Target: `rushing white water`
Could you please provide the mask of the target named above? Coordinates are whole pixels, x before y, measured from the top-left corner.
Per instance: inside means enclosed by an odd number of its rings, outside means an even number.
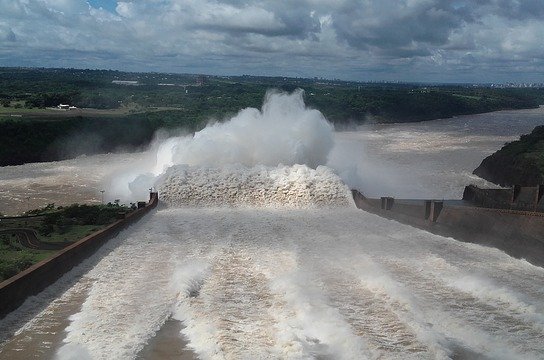
[[[313,168],[326,164],[330,152],[333,147],[334,132],[332,126],[318,110],[307,108],[303,99],[303,91],[299,89],[291,93],[280,92],[271,90],[267,92],[261,109],[249,108],[241,110],[238,114],[224,122],[211,124],[193,135],[158,139],[148,152],[149,157],[145,160],[135,164],[112,177],[109,187],[115,196],[121,199],[132,199],[144,197],[149,188],[159,186],[161,182],[161,175],[171,167],[176,165],[208,168],[212,167],[219,168],[232,165],[237,165],[249,168],[256,166],[303,165]]]
[[[287,208],[297,207],[338,206],[345,206],[352,203],[349,188],[329,168],[321,166],[314,170],[302,165],[270,167],[260,166],[249,168],[242,166],[228,166],[220,168],[197,168],[177,165],[170,168],[163,177],[159,190],[162,200],[167,204],[179,206],[263,206]]]
[[[82,278],[89,283],[88,294],[79,311],[71,317],[59,358],[74,358],[69,354],[97,359],[133,359],[170,315],[184,323],[183,335],[197,355],[203,359],[310,358],[358,359],[365,358],[446,358],[539,359],[544,352],[541,339],[544,334],[544,270],[508,256],[497,250],[437,236],[348,207],[331,209],[189,208],[162,209],[120,236],[118,245]]]
[[[208,130],[193,138],[172,138],[141,157],[141,163],[120,178],[120,192],[148,188],[150,178],[159,188],[166,205],[106,244],[96,255],[66,275],[60,282],[28,302],[0,322],[0,359],[138,359],[144,348],[170,318],[183,323],[177,341],[188,346],[199,359],[538,359],[544,358],[544,269],[508,256],[498,250],[441,237],[355,209],[346,187],[330,169],[323,166],[331,143],[297,142],[299,135],[277,134],[280,141],[264,148],[275,152],[262,151],[263,162],[251,158],[261,141],[252,141],[253,147],[240,150],[248,134],[245,120],[274,122],[264,106],[261,112],[250,111],[220,129]],[[376,181],[373,185],[395,188],[386,166],[349,168],[361,153],[354,152],[342,158],[343,149],[336,147],[328,161],[345,179],[352,179],[350,171]],[[304,108],[299,93],[289,98],[278,96],[278,113],[289,108],[307,121],[299,123],[312,129],[315,122],[327,137],[331,129],[318,113]],[[382,150],[387,162],[408,159],[407,147],[417,148],[414,153],[430,151],[417,140],[406,141],[405,134],[389,140],[390,149]],[[461,189],[451,178],[438,171],[430,182],[422,175],[417,179],[435,190]],[[216,135],[229,132],[230,149],[238,150],[223,154]],[[445,159],[455,171],[461,162],[451,155],[459,150],[445,149]],[[345,133],[337,136],[344,142],[371,136],[365,133]],[[81,171],[91,173],[109,161],[93,165],[91,158]],[[423,172],[434,165],[412,160],[411,164]],[[8,180],[17,183],[17,167],[13,167]],[[76,159],[66,173],[78,170]],[[255,132],[266,135],[263,124]],[[458,133],[442,137],[454,141]],[[404,180],[408,184],[415,175],[409,174]],[[46,170],[58,164],[44,164]]]
[[[286,165],[305,164],[313,168],[326,163],[329,152],[333,146],[333,128],[319,110],[306,108],[301,88],[290,93],[271,90],[267,92],[261,109],[246,108],[226,122],[213,124],[198,132],[194,136],[174,138],[160,146],[157,153],[157,162],[153,172],[160,173],[166,168],[174,164],[206,166],[216,166],[228,164],[241,164],[247,166],[264,165],[275,166],[281,163]]]
[[[236,168],[223,177],[209,169],[174,168],[163,189],[164,195],[172,206],[158,210],[119,236],[95,260],[96,266],[84,264],[66,279],[82,275],[63,295],[21,328],[0,354],[0,358],[11,358],[26,352],[45,353],[44,347],[58,349],[47,354],[56,359],[134,359],[169,318],[181,321],[183,326],[178,341],[185,343],[201,359],[486,359],[540,359],[544,353],[544,269],[510,257],[498,250],[438,236],[367,213],[348,205],[340,206],[330,194],[331,189],[344,189],[330,171],[296,166],[291,168],[262,168],[263,177],[258,169]],[[206,184],[215,177],[218,184],[240,183],[243,189],[228,196],[232,199],[242,196],[235,204],[243,204],[246,195],[258,192],[274,170],[284,183],[291,177],[291,198],[305,192],[310,179],[317,199],[336,207],[315,207],[313,203],[300,202],[296,207],[261,207],[250,201],[242,207],[217,207]],[[180,187],[175,185],[190,184],[192,193],[209,205],[196,207],[179,200]],[[52,320],[67,317],[64,307],[76,294],[84,294],[79,306],[72,310],[68,321],[48,325]],[[39,331],[49,340],[37,344],[31,340]],[[51,335],[53,327],[60,337]],[[244,181],[237,179],[245,173]]]

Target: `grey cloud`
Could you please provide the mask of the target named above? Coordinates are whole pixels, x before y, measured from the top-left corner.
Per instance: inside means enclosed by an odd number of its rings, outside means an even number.
[[[290,5],[271,7],[272,6],[257,6],[253,4],[241,3],[237,1],[224,2],[215,9],[210,9],[209,6],[197,5],[190,10],[195,14],[193,21],[195,27],[206,30],[224,32],[238,35],[241,33],[251,33],[274,37],[277,36],[286,36],[300,38],[307,38],[310,34],[315,33],[320,31],[320,24],[318,18],[312,18],[309,10]]]
[[[535,19],[542,19],[544,16],[544,2],[539,0],[493,0],[488,6],[488,11],[512,19],[522,20],[534,18]]]
[[[24,16],[25,14],[25,8],[23,4],[19,1],[7,0],[0,0],[0,9],[2,9],[2,15],[0,15],[3,18],[20,18]]]
[[[385,53],[394,53],[397,48],[400,53],[406,53],[407,47],[417,45],[422,48],[430,46],[440,46],[446,44],[452,31],[460,26],[470,18],[464,7],[457,8],[445,1],[400,1],[386,0],[379,2],[369,2],[356,0],[348,2],[333,15],[334,25],[340,40],[344,40],[354,47],[365,49],[370,46],[385,49]],[[413,53],[429,53],[423,49],[418,50]]]
[[[456,73],[493,77],[494,72],[504,75],[503,69],[511,66],[520,77],[544,73],[544,50],[540,42],[544,35],[544,2],[523,0],[340,0],[336,1],[320,0],[276,1],[254,0],[189,0],[119,1],[115,14],[90,7],[83,0],[0,0],[0,64],[27,64],[41,61],[51,67],[56,63],[63,66],[110,67],[132,70],[182,70],[204,72],[253,73],[306,76],[325,76],[363,79],[374,78],[423,76],[434,79],[441,76],[454,78]]]
[[[17,39],[15,34],[12,30],[11,28],[4,24],[0,24],[0,42],[15,42]]]

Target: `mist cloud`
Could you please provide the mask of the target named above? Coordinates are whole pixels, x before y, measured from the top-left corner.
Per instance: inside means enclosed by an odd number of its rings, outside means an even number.
[[[239,164],[250,167],[257,165],[274,166],[280,164],[287,165],[304,164],[314,168],[327,162],[327,157],[333,145],[333,128],[319,111],[306,108],[303,98],[303,91],[299,89],[291,94],[274,91],[267,91],[262,109],[248,108],[241,111],[227,122],[210,125],[192,137],[175,138],[168,141],[158,149],[158,172],[162,172],[163,168],[172,164],[180,164],[206,166],[221,166],[227,164]]]
[[[123,199],[143,197],[150,187],[157,186],[161,181],[161,177],[170,168],[177,165],[204,168],[226,168],[230,165],[252,168],[258,165],[268,167],[299,165],[304,165],[314,169],[327,163],[329,154],[334,144],[334,135],[333,126],[328,122],[320,111],[306,107],[303,98],[303,91],[299,89],[290,94],[273,90],[267,92],[261,109],[246,108],[227,121],[210,125],[193,135],[173,137],[165,139],[158,139],[147,154],[147,159],[115,175],[109,187],[112,195]]]

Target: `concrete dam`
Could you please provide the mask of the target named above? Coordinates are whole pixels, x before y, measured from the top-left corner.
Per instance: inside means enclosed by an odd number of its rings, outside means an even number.
[[[405,225],[354,207],[350,190],[328,168],[286,167],[252,169],[247,173],[236,167],[227,171],[178,169],[170,173],[159,191],[163,204],[113,239],[45,291],[1,320],[2,340],[0,359],[28,359],[28,354],[47,359],[157,359],[162,358],[240,359],[245,358],[280,359],[377,359],[541,359],[544,349],[541,339],[544,334],[544,270],[524,260],[517,259],[495,248],[462,242]],[[439,208],[431,204],[428,221]],[[395,200],[387,211],[391,212],[401,203]],[[356,204],[362,204],[359,195],[355,194]],[[427,208],[423,201],[423,219]],[[444,215],[445,205],[437,219]]]
[[[416,124],[367,125],[363,130],[335,133],[321,113],[305,107],[302,94],[268,93],[262,109],[246,109],[224,123],[216,123],[193,135],[164,139],[146,153],[107,155],[62,162],[9,168],[0,174],[0,181],[14,200],[28,193],[28,179],[38,183],[36,195],[50,197],[73,192],[80,195],[99,187],[109,172],[119,182],[108,182],[109,193],[132,195],[131,199],[145,199],[149,188],[157,186],[161,202],[137,222],[125,228],[55,282],[0,320],[0,359],[320,359],[542,359],[544,352],[544,270],[527,257],[509,254],[495,246],[482,246],[483,225],[474,224],[474,243],[455,240],[450,228],[467,219],[483,220],[493,233],[506,233],[526,228],[525,223],[493,221],[531,210],[521,209],[534,192],[517,189],[499,195],[501,206],[488,204],[485,190],[462,202],[400,200],[406,198],[447,196],[460,199],[465,183],[486,184],[470,173],[484,157],[506,141],[511,141],[532,123],[541,122],[543,110],[487,114]],[[350,188],[366,189],[364,194],[355,193],[357,209]],[[70,184],[59,189],[55,184]]]
[[[362,209],[442,236],[450,236],[458,240],[496,247],[517,258],[525,259],[538,266],[544,266],[544,198],[544,186],[530,187],[515,186],[509,189],[482,189],[470,184],[465,189],[462,200],[422,200],[396,199],[391,197],[369,198],[356,190],[352,191],[354,200],[357,206]]]

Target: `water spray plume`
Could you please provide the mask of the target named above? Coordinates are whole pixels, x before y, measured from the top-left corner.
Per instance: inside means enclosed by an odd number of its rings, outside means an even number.
[[[276,91],[268,91],[261,110],[253,108],[246,108],[228,121],[211,125],[191,137],[182,137],[167,140],[157,151],[157,162],[154,172],[161,173],[168,167],[174,164],[182,164],[194,166],[222,166],[226,164],[239,164],[249,167],[259,165],[276,166],[280,164],[286,165],[303,164],[313,168],[326,163],[328,155],[333,146],[333,128],[320,111],[306,108],[303,98],[303,91],[299,89],[290,94]]]
[[[243,173],[242,168],[250,169],[258,166],[275,167],[299,165],[312,169],[327,163],[328,156],[334,144],[334,136],[333,127],[318,110],[306,108],[303,97],[304,92],[299,89],[291,93],[280,92],[273,90],[267,92],[261,109],[247,108],[225,122],[212,124],[191,136],[180,136],[161,140],[152,147],[152,157],[130,171],[116,177],[112,183],[113,192],[117,197],[133,199],[144,196],[145,189],[153,186],[159,188],[167,172],[171,183],[173,171],[169,168],[177,166],[184,166],[183,171],[190,169],[219,169],[207,173],[227,171],[225,166],[232,165],[238,166],[230,179]],[[265,176],[278,173],[272,171]]]

